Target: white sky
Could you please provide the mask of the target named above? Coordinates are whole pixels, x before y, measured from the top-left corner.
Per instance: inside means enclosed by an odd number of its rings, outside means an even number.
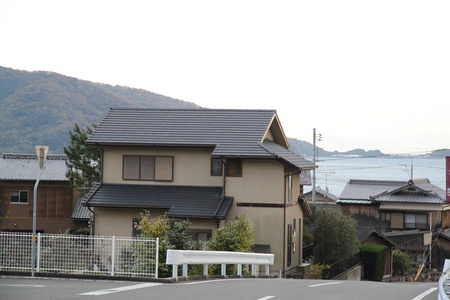
[[[45,70],[92,81],[140,88],[212,108],[260,108],[277,110],[287,136],[311,142],[313,127],[324,136],[319,146],[329,150],[345,151],[356,148],[379,149],[386,153],[410,153],[450,147],[450,131],[448,119],[450,108],[450,1],[343,0],[251,1],[169,1],[111,1],[42,1],[0,0],[0,66],[23,70]]]

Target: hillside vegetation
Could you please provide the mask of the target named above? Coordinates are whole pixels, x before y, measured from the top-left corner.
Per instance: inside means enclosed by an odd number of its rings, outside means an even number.
[[[33,72],[21,71],[0,67],[0,102],[1,106],[0,115],[0,152],[9,152],[34,153],[34,145],[49,145],[52,153],[63,153],[63,147],[69,143],[69,131],[73,130],[75,122],[83,128],[93,123],[99,123],[111,107],[138,107],[161,108],[194,108],[199,107],[193,103],[175,99],[143,90],[119,86],[106,85],[77,79],[50,72]]]

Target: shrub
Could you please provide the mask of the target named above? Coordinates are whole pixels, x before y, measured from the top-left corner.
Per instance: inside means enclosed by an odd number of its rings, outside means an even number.
[[[411,270],[412,269],[410,256],[406,253],[399,250],[395,250],[393,253],[393,275],[403,275],[408,274]]]
[[[358,250],[360,244],[357,238],[356,220],[351,217],[344,214],[339,210],[329,209],[325,209],[316,212],[315,221],[315,225],[313,234],[314,238],[314,255],[315,263],[330,264],[352,257]]]
[[[241,214],[236,220],[227,222],[224,227],[217,230],[212,238],[207,243],[208,249],[212,251],[224,251],[247,252],[251,252],[251,246],[253,245],[255,232],[253,228],[253,224],[246,218],[246,214]],[[220,265],[213,265],[209,268],[213,274],[220,274]],[[236,265],[227,265],[227,274],[236,274]]]
[[[326,269],[330,269],[330,267],[329,265],[319,264],[314,264],[310,268],[306,270],[303,278],[306,279],[322,279],[322,275],[324,270]]]
[[[172,274],[170,269],[166,263],[167,249],[190,250],[199,250],[198,246],[191,245],[191,240],[192,232],[189,231],[190,222],[183,220],[169,219],[166,214],[160,216],[152,219],[149,211],[145,211],[141,216],[139,223],[134,227],[141,231],[141,236],[156,238],[160,238],[159,247],[159,260],[158,273],[159,277],[170,277]]]
[[[384,273],[386,254],[388,248],[386,246],[374,244],[363,244],[361,247],[361,259],[364,269],[364,278],[373,281],[381,281],[383,277]]]

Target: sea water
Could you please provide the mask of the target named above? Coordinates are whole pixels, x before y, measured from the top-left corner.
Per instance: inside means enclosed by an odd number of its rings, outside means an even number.
[[[316,187],[319,186],[324,190],[328,187],[329,192],[339,197],[346,184],[351,179],[383,180],[398,181],[407,181],[411,179],[421,179],[425,178],[429,179],[431,183],[445,190],[446,181],[445,174],[445,158],[400,157],[320,157],[316,164],[320,167],[316,171]],[[312,187],[304,189],[307,193]]]

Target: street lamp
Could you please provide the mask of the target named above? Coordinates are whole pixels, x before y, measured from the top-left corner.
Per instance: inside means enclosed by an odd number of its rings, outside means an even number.
[[[48,155],[49,147],[47,146],[37,146],[35,147],[39,165],[39,171],[37,179],[34,187],[33,198],[33,223],[32,246],[32,263],[31,261],[32,267],[32,278],[35,274],[36,248],[36,222],[37,200],[37,190],[41,175],[44,168],[45,161]]]

